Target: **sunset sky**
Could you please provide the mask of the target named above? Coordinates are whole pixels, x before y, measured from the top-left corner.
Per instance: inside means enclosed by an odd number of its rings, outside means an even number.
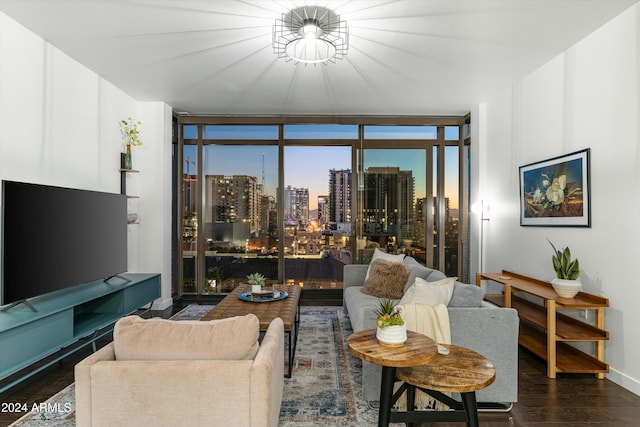
[[[317,195],[328,194],[328,179],[330,169],[351,169],[351,148],[347,146],[322,146],[323,140],[357,139],[358,125],[284,125],[284,140],[309,140],[310,146],[286,146],[284,152],[285,186],[309,189],[310,210],[317,209]],[[205,174],[230,175],[255,175],[261,183],[264,163],[264,180],[267,193],[275,196],[277,184],[277,145],[205,145]],[[398,167],[402,170],[412,170],[415,181],[415,198],[426,197],[426,149],[365,149],[364,167]],[[273,125],[261,126],[218,126],[204,126],[204,139],[278,140],[278,127]],[[437,128],[433,126],[364,126],[364,138],[389,140],[391,147],[394,139],[436,139]],[[450,198],[450,208],[457,208],[458,202],[457,148],[448,146],[445,150],[445,196]],[[197,151],[195,145],[184,145],[184,172],[194,173]],[[445,140],[458,140],[458,127],[445,127]],[[197,126],[184,126],[185,139],[195,139],[197,135]]]

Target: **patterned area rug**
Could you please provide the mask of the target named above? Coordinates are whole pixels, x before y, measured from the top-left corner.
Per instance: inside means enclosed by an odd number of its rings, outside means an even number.
[[[301,307],[300,335],[297,346],[292,378],[285,380],[284,398],[282,404],[279,426],[286,427],[322,427],[326,426],[365,427],[377,425],[377,409],[369,406],[362,400],[361,373],[361,361],[350,354],[345,341],[352,332],[350,322],[344,315],[341,307]],[[72,384],[45,402],[42,411],[33,411],[15,422],[12,427],[34,426],[59,427],[70,427],[75,425],[74,410],[75,396]],[[175,320],[191,320],[198,319],[208,313],[212,306],[202,306],[193,304],[171,317]]]

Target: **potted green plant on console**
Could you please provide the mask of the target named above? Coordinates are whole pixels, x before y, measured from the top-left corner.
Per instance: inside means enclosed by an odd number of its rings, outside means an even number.
[[[379,301],[379,305],[375,312],[377,316],[377,324],[376,337],[381,345],[402,345],[407,339],[406,325],[400,314],[398,307],[389,299],[383,299]]]
[[[579,267],[579,263],[578,259],[573,259],[569,247],[565,247],[562,251],[557,249],[550,240],[549,242],[554,250],[554,254],[552,257],[552,261],[556,276],[551,282],[554,289],[560,297],[568,298],[572,298],[583,288],[579,279],[580,274]]]

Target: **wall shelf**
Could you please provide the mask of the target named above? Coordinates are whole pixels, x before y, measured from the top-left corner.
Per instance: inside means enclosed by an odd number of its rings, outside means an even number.
[[[520,320],[519,344],[543,359],[547,362],[547,376],[554,379],[557,373],[594,373],[601,380],[610,369],[604,360],[604,341],[609,339],[609,334],[604,328],[604,308],[609,306],[608,299],[599,296],[581,292],[573,298],[563,298],[558,296],[550,283],[525,276],[504,269],[501,273],[476,273],[476,283],[479,287],[482,280],[489,280],[502,284],[504,288],[503,294],[487,294],[484,299],[499,306],[517,309]],[[594,310],[596,314],[596,326],[592,325],[570,316],[557,312],[558,309],[573,310]],[[594,342],[596,347],[596,358],[567,343],[569,342]],[[518,295],[518,293],[527,294],[541,299],[544,304],[538,304]]]
[[[121,191],[120,191],[123,195],[127,194],[126,189],[126,174],[131,173],[139,173],[139,171],[134,169],[128,168],[124,168],[125,160],[125,153],[121,153],[121,159],[119,171],[121,175]],[[127,195],[128,198],[137,198],[140,196]]]
[[[127,194],[126,189],[126,181],[128,173],[139,173],[139,171],[134,169],[128,168],[124,168],[125,160],[125,154],[121,152],[121,166],[119,170],[121,177],[121,194],[126,195],[128,200],[137,199],[141,196]],[[135,225],[139,224],[138,220],[130,222],[128,220],[127,225]]]

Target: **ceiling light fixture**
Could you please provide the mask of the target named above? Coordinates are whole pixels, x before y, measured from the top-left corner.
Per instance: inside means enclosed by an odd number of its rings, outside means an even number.
[[[348,50],[348,29],[345,21],[341,21],[339,16],[327,8],[315,6],[302,6],[283,14],[281,19],[276,19],[273,29],[273,48],[278,57],[295,63],[314,64],[334,62],[338,59],[343,59]]]

